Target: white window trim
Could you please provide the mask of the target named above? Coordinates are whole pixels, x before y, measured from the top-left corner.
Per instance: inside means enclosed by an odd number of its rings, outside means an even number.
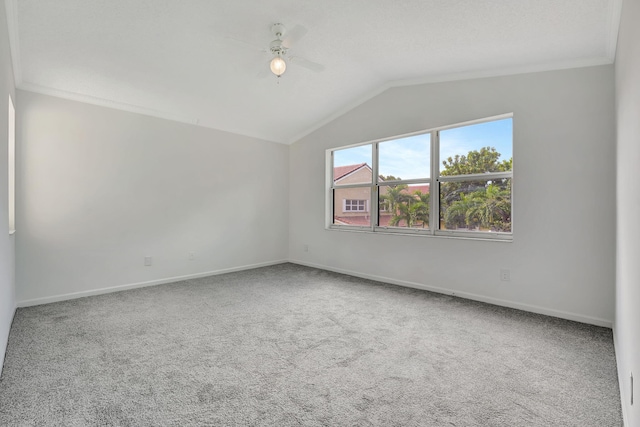
[[[435,217],[439,227],[440,216],[439,207],[439,183],[444,182],[459,182],[508,178],[512,179],[511,196],[511,204],[513,213],[514,198],[513,171],[453,176],[440,176],[439,149],[439,131],[505,119],[513,117],[513,112],[490,117],[453,124],[411,133],[344,146],[326,150],[326,193],[325,229],[332,230],[363,232],[378,232],[394,234],[484,240],[509,242],[513,240],[514,230],[513,215],[511,219],[511,232],[474,231],[444,230],[431,227],[433,212],[438,213]],[[378,226],[379,209],[370,210],[371,226],[361,226],[333,224],[334,200],[333,194],[336,189],[360,187],[371,187],[371,205],[378,201],[378,190],[381,185],[378,170],[378,143],[402,138],[431,133],[431,176],[427,179],[417,179],[393,181],[387,181],[382,185],[393,184],[429,184],[431,195],[435,190],[438,197],[430,197],[430,209],[429,222],[430,228],[426,229],[419,228],[391,227]],[[372,145],[372,172],[373,182],[356,184],[342,185],[333,182],[333,151],[367,145]]]

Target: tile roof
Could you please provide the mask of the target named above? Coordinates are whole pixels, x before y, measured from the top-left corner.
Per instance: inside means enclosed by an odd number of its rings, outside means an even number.
[[[334,182],[353,172],[361,168],[362,167],[367,166],[367,163],[360,163],[360,164],[340,166],[336,167],[334,167]]]
[[[366,215],[361,216],[353,216],[349,217],[337,216],[334,217],[334,223],[337,224],[346,225],[369,226],[371,225],[370,220],[370,216]]]
[[[423,194],[428,194],[430,189],[430,184],[420,184],[416,185],[409,185],[407,189],[403,190],[404,193],[414,194],[416,191],[420,191]]]

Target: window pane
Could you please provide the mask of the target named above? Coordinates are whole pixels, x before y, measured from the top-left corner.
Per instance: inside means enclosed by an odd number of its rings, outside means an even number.
[[[440,165],[441,175],[449,176],[491,172],[508,171],[512,170],[512,142],[513,138],[512,123],[512,118],[508,118],[440,131]]]
[[[334,203],[333,224],[340,225],[371,226],[370,211],[370,203],[371,187],[366,187],[339,188],[334,190]]]
[[[430,174],[430,145],[431,133],[418,135],[382,142],[378,144],[379,156],[379,173],[382,180],[402,180],[425,178],[429,178]]]
[[[429,228],[429,184],[411,185],[402,184],[398,185],[379,186],[379,226],[384,227],[390,227]]]
[[[336,185],[372,183],[372,145],[365,145],[362,146],[333,151],[333,177],[335,186]]]
[[[462,182],[446,182],[440,184],[440,229],[445,230],[501,232],[511,232],[511,178],[494,180]]]

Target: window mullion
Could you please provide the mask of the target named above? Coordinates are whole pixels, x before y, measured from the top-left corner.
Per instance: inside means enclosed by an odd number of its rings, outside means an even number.
[[[512,171],[508,171],[504,172],[490,172],[478,174],[456,175],[440,177],[439,180],[442,182],[455,182],[478,181],[482,181],[494,179],[511,178],[513,174]]]
[[[367,187],[372,185],[369,183],[356,183],[354,184],[347,184],[335,185],[331,188],[336,189],[343,189],[354,188]]]
[[[430,196],[430,205],[429,226],[431,234],[434,234],[440,227],[439,201],[440,197],[439,178],[439,131],[431,131],[431,173]]]
[[[378,201],[379,193],[378,189],[379,185],[379,180],[378,149],[378,143],[372,143],[372,180],[370,202],[370,220],[371,230],[375,232],[375,228],[378,226],[379,218],[379,199]]]
[[[328,174],[330,178],[329,182],[326,183],[329,190],[329,197],[327,201],[329,208],[327,215],[326,226],[329,227],[335,223],[335,197],[334,164],[334,153],[332,150],[330,153],[329,159],[330,164],[328,165],[329,169]]]

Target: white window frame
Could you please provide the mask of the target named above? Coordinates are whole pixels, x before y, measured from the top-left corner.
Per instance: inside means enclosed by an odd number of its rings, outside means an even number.
[[[444,230],[440,229],[440,183],[447,182],[485,181],[497,179],[511,179],[511,208],[513,213],[514,192],[513,171],[477,174],[450,176],[441,176],[439,152],[440,141],[439,139],[440,131],[511,118],[513,120],[513,112],[500,115],[459,123],[362,143],[349,145],[326,150],[327,179],[326,192],[326,228],[332,230],[391,233],[396,234],[482,239],[502,241],[513,241],[514,226],[513,215],[511,219],[511,232],[476,231]],[[370,209],[371,225],[367,226],[346,225],[333,223],[334,208],[334,194],[336,189],[369,187],[371,192],[369,205],[379,207],[379,187],[391,185],[407,184],[429,184],[430,201],[429,212],[429,228],[387,227],[377,225],[379,221],[379,208]],[[378,168],[379,156],[378,147],[380,143],[418,135],[430,134],[430,178],[392,181],[380,181]],[[333,179],[333,152],[340,150],[367,145],[371,145],[372,155],[372,182],[346,185],[336,184]]]

